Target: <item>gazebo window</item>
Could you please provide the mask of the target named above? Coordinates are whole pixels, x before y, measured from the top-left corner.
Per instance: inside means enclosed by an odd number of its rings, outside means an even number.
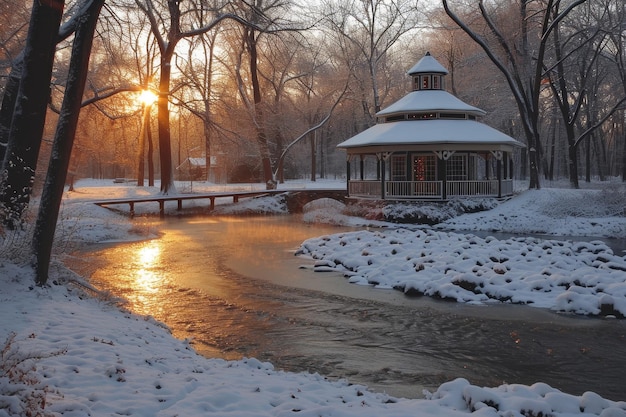
[[[436,159],[435,155],[413,155],[413,181],[436,181]]]
[[[396,115],[394,116],[390,116],[385,119],[386,122],[390,122],[402,120],[405,120],[405,115]]]
[[[440,85],[440,81],[441,77],[438,75],[434,75],[432,78],[433,89],[437,90],[441,88]]]
[[[408,120],[425,119],[435,119],[437,115],[436,113],[411,113],[407,115]]]
[[[461,113],[443,113],[443,112],[439,114],[439,117],[442,119],[460,119],[458,120],[464,119],[466,118],[465,114]]]
[[[447,161],[446,168],[446,173],[447,179],[455,181],[460,181],[468,179],[467,172],[467,155],[454,155]]]
[[[428,75],[424,75],[422,76],[421,77],[422,81],[421,85],[422,85],[421,89],[423,90],[427,90],[430,89],[430,76]]]
[[[406,174],[407,170],[406,163],[406,155],[393,155],[391,159],[391,181],[406,181]]]

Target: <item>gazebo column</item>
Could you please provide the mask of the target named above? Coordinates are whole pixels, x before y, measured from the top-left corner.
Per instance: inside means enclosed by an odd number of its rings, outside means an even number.
[[[348,154],[346,160],[346,168],[347,190],[348,198],[350,195],[350,190],[351,172],[351,165],[350,161],[352,157],[352,156]]]
[[[437,164],[438,166],[437,172],[438,178],[442,180],[442,185],[441,196],[443,200],[447,200],[447,162],[450,157],[456,152],[454,151],[450,151],[444,150],[446,151],[435,151],[435,153],[441,162]]]
[[[359,167],[360,171],[360,180],[364,180],[364,156],[362,155],[360,155],[360,163]]]
[[[447,162],[445,158],[439,157],[439,161],[437,165],[437,179],[441,181],[441,196],[443,200],[447,199]]]
[[[502,198],[502,160],[498,158],[497,163],[497,171],[498,189],[498,198]]]
[[[377,157],[379,169],[378,170],[380,179],[381,187],[381,199],[385,200],[385,154],[381,153],[377,153]]]
[[[512,178],[509,175],[509,154],[508,152],[504,152],[503,155],[503,177],[506,179]]]
[[[502,198],[502,166],[503,152],[501,151],[493,151],[491,152],[496,159],[496,172],[498,184],[498,198]]]

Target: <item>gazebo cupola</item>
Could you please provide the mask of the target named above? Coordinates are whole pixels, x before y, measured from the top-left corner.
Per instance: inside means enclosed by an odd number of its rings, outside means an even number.
[[[412,79],[412,91],[397,101],[377,113],[377,124],[336,146],[347,151],[348,194],[352,197],[391,199],[447,199],[451,197],[496,196],[510,195],[513,191],[513,151],[525,146],[509,136],[476,120],[487,112],[464,102],[445,90],[445,77],[449,71],[427,52],[407,73]],[[375,179],[369,178],[365,162],[372,157],[376,158]],[[352,160],[359,158],[358,179],[352,179]]]
[[[444,67],[427,52],[425,56],[407,72],[412,78],[413,91],[424,90],[445,90],[444,79],[448,73],[447,69]]]

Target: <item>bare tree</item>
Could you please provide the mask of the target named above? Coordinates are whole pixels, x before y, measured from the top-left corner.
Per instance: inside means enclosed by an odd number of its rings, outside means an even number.
[[[626,6],[622,0],[607,0],[606,5],[608,12],[609,10],[607,26],[611,29],[608,35],[610,40],[608,47],[604,51],[605,56],[613,65],[616,71],[616,77],[624,95],[626,95]],[[622,134],[622,159],[621,161],[622,169],[621,173],[622,181],[626,181],[626,131],[624,117],[626,110],[622,106],[617,113],[621,115],[616,122],[616,125],[621,126]]]
[[[570,12],[587,0],[573,0],[566,9],[558,13],[554,13],[560,4],[560,0],[520,0],[518,12],[519,36],[512,39],[493,17],[483,0],[479,0],[479,16],[482,20],[481,27],[474,28],[450,9],[448,0],[442,0],[446,14],[478,44],[505,77],[518,106],[528,145],[530,172],[530,188],[540,188],[539,173],[542,150],[540,136],[540,101],[541,87],[544,76],[545,57],[550,34]],[[533,34],[537,36],[538,42],[532,44]],[[483,35],[478,31],[485,28],[487,35]]]
[[[249,24],[241,27],[241,41],[232,53],[235,66],[233,73],[235,78],[239,95],[245,106],[251,119],[258,151],[260,155],[263,178],[268,188],[276,188],[276,181],[273,175],[273,159],[276,148],[276,140],[281,141],[279,136],[272,137],[270,118],[272,104],[268,102],[268,91],[271,87],[265,83],[269,77],[262,75],[263,68],[260,62],[264,52],[264,47],[269,50],[269,36],[273,41],[280,42],[280,35],[301,31],[305,29],[283,19],[282,16],[288,15],[290,4],[281,0],[275,0],[267,3],[262,0],[256,0],[250,3],[243,1],[237,2],[238,11],[245,17]],[[273,97],[281,99],[281,94]]]
[[[604,55],[611,30],[609,17],[613,12],[609,6],[595,2],[590,2],[569,15],[567,25],[555,27],[552,33],[553,49],[553,60],[546,62],[546,78],[561,114],[566,135],[570,184],[575,188],[579,188],[578,177],[579,166],[578,148],[582,141],[588,139],[586,164],[588,181],[590,177],[591,153],[591,142],[595,130],[599,129],[626,99],[626,94],[615,94],[614,83],[609,76],[609,65]],[[552,11],[555,15],[559,13],[558,6]]]
[[[23,214],[28,206],[34,181],[34,175],[41,142],[49,96],[51,75],[58,34],[64,7],[64,0],[52,0],[47,2],[34,1],[31,16],[26,44],[21,65],[19,88],[15,100],[15,106],[12,110],[12,121],[7,143],[7,147],[0,173],[0,209],[5,224],[13,228],[21,223]]]
[[[82,16],[77,27],[74,38],[70,66],[61,115],[58,122],[50,162],[41,200],[33,237],[33,251],[35,255],[35,263],[36,281],[39,286],[47,283],[49,266],[56,226],[73,145],[89,66],[89,61],[94,33],[100,12],[105,0],[88,0],[80,12]]]
[[[3,94],[2,105],[2,110],[0,110],[0,161],[3,160],[7,144],[11,120],[19,83],[19,77],[21,73],[21,66],[16,68],[17,64],[22,62],[20,56],[24,43],[24,39],[27,34],[30,11],[25,5],[20,2],[13,2],[7,1],[0,4],[0,71],[9,74],[5,77],[0,77],[0,88],[7,93]]]
[[[238,22],[250,30],[254,30],[255,23],[232,13],[224,13],[221,6],[211,6],[204,2],[197,4],[191,3],[182,3],[177,0],[166,0],[159,2],[152,0],[136,0],[137,5],[148,17],[150,24],[151,31],[158,43],[160,54],[159,97],[157,102],[159,146],[161,169],[161,194],[167,194],[171,191],[175,191],[172,162],[171,139],[169,109],[169,101],[171,78],[172,62],[178,43],[184,38],[189,38],[209,32],[224,20],[230,19]],[[180,8],[182,4],[194,10],[194,14]],[[202,13],[197,13],[199,8]]]
[[[418,0],[403,0],[390,2],[381,0],[361,0],[339,1],[329,0],[325,5],[325,13],[328,17],[327,21],[333,33],[338,34],[338,40],[348,60],[358,59],[366,68],[367,78],[361,80],[363,90],[369,88],[372,96],[364,95],[361,103],[364,114],[372,124],[376,113],[381,109],[385,93],[381,86],[381,74],[388,65],[388,60],[392,49],[401,37],[416,28],[419,19],[418,12]]]
[[[216,123],[213,106],[215,98],[214,83],[216,59],[215,52],[219,31],[213,31],[189,42],[186,57],[183,64],[176,62],[178,70],[185,75],[185,79],[179,89],[180,94],[177,101],[202,122],[204,141],[204,150],[206,173],[206,180],[210,181],[212,159],[215,141]]]

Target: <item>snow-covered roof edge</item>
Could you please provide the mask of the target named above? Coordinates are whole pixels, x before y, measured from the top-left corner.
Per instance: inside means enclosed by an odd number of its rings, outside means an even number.
[[[424,111],[433,112],[439,111],[448,112],[463,112],[478,116],[482,116],[486,114],[484,110],[470,105],[464,102],[453,95],[443,90],[417,90],[409,93],[394,103],[378,112],[376,116],[386,116],[397,113],[418,112]]]
[[[526,147],[522,143],[500,131],[480,122],[468,120],[406,120],[379,124],[375,125],[337,145],[338,148],[346,149],[373,146],[402,146],[421,145],[430,146],[448,144],[466,147],[469,151],[478,146],[495,146]]]

